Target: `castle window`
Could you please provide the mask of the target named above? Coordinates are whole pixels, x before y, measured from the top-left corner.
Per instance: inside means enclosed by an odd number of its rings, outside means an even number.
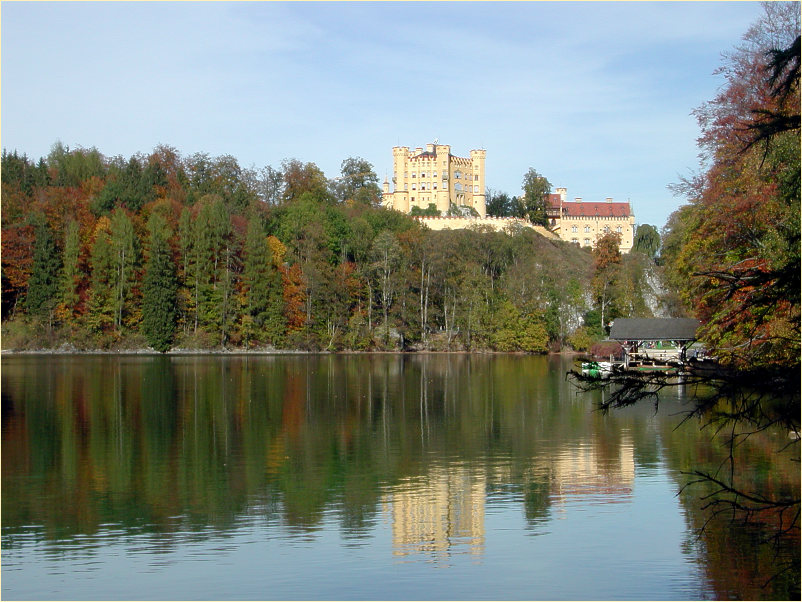
[[[588,225],[586,225],[584,229],[584,232],[589,233],[590,231],[590,226]]]
[[[404,183],[404,190],[406,191],[408,188],[408,184],[406,183]]]
[[[435,183],[437,182],[433,183],[433,189],[436,190],[437,190],[437,183]]]
[[[479,180],[479,175],[477,174],[474,175],[474,180],[477,181]]]
[[[426,190],[426,183],[421,183],[421,190]]]
[[[437,178],[437,171],[433,171],[432,173],[432,177],[435,178]]]
[[[462,175],[461,171],[457,170],[454,175],[455,178],[459,179],[463,176]]]
[[[584,245],[586,246],[590,246],[590,240],[589,238],[585,238],[584,241]]]
[[[462,184],[460,183],[456,183],[455,186],[455,190],[458,191],[462,191]]]
[[[426,173],[425,172],[421,172],[421,173],[420,177],[423,178],[427,177],[426,176]]]
[[[416,184],[412,184],[412,190],[416,190]]]
[[[610,231],[610,230],[609,226],[605,226],[603,230],[605,233],[609,233]]]
[[[475,185],[474,188],[474,193],[478,195],[479,189],[478,185]]]
[[[412,172],[411,175],[412,178],[415,178],[416,176],[416,172]]]
[[[622,227],[620,226],[619,225],[616,229],[617,232],[620,233],[622,232]]]
[[[572,225],[572,229],[571,231],[575,233],[576,231],[577,233],[578,229],[576,225],[574,225],[573,227]],[[575,238],[574,240],[576,240]]]
[[[579,242],[577,238],[573,238],[572,237],[571,242],[574,243],[578,244]]]

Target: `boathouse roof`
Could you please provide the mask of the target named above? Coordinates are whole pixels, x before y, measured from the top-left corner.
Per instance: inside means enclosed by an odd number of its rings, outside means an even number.
[[[696,341],[696,331],[700,324],[699,320],[687,318],[657,318],[653,319],[641,318],[617,318],[612,325],[609,338],[620,341],[630,340],[649,341]]]

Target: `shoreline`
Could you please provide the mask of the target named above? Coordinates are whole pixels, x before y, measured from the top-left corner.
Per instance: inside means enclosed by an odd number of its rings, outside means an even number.
[[[91,350],[70,349],[63,346],[58,348],[48,348],[30,350],[26,349],[0,349],[0,356],[45,355],[49,356],[58,355],[117,355],[160,356],[215,355],[225,356],[244,355],[431,355],[435,354],[490,355],[553,355],[558,356],[585,355],[585,353],[572,350],[534,354],[521,351],[505,352],[485,350],[454,350],[450,351],[428,350],[418,350],[404,351],[398,350],[386,351],[380,350],[364,351],[346,350],[338,351],[318,350],[314,351],[273,349],[173,349],[163,353],[148,348],[138,349],[106,350],[100,349]]]

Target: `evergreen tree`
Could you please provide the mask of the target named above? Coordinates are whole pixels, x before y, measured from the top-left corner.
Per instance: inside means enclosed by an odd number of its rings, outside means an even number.
[[[82,274],[79,263],[80,257],[80,245],[79,224],[74,220],[67,223],[63,255],[63,271],[61,281],[61,300],[64,316],[70,319],[74,314],[79,300],[78,287]]]
[[[246,333],[246,336],[252,335],[261,340],[267,340],[275,345],[285,330],[285,322],[283,312],[283,291],[281,275],[274,263],[272,253],[267,243],[267,238],[261,224],[257,218],[252,218],[249,222],[246,238],[243,277],[246,294],[245,307],[250,320],[252,333]]]
[[[27,311],[30,315],[48,319],[49,324],[52,320],[52,313],[56,306],[58,298],[59,282],[61,267],[60,258],[56,248],[55,239],[49,226],[43,218],[38,218],[35,228],[35,240],[33,254],[33,262],[26,300]]]
[[[173,340],[176,318],[177,280],[169,243],[170,230],[165,218],[154,212],[148,222],[149,241],[148,256],[143,283],[142,318],[142,331],[151,347],[158,351],[163,352],[168,350]]]

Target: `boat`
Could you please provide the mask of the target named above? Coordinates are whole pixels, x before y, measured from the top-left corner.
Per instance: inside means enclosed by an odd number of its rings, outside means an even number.
[[[582,370],[582,374],[594,378],[598,378],[609,375],[612,371],[612,366],[611,362],[605,362],[590,361],[586,362],[582,362],[581,368]]]

